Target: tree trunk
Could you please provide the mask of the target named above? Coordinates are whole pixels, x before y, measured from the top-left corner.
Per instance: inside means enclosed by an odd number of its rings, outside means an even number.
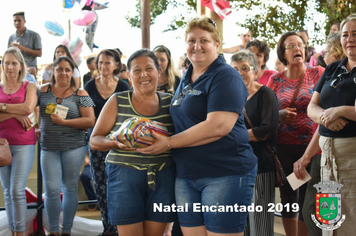
[[[142,48],[150,48],[150,26],[151,22],[150,11],[150,0],[141,0],[141,25],[142,43]]]

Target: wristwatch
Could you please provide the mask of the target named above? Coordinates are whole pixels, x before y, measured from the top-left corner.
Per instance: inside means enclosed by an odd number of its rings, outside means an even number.
[[[7,106],[8,105],[4,103],[2,106],[2,111],[5,112],[6,112]]]

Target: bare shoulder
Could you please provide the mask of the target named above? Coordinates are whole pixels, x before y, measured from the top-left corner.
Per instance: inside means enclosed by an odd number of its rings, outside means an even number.
[[[47,91],[49,86],[50,86],[50,83],[45,83],[47,84],[44,84],[39,87],[39,91],[42,92],[46,92]]]
[[[89,95],[86,90],[79,88],[77,94],[79,96],[89,96]]]

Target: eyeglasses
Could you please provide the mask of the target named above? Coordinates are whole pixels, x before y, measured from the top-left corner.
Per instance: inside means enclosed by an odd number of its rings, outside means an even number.
[[[342,79],[343,78],[339,77],[335,79],[330,83],[330,86],[334,88],[338,87],[338,86],[342,81]]]
[[[179,105],[182,101],[186,94],[190,92],[192,89],[192,87],[189,83],[188,85],[184,87],[180,94],[177,96],[172,105],[173,106],[179,106]]]
[[[342,76],[351,72],[347,71],[345,72],[344,72],[340,74],[336,77],[339,77],[331,81],[330,86],[334,88],[338,87],[341,83],[343,79]]]
[[[296,48],[301,49],[306,47],[306,44],[302,43],[298,43],[300,44],[291,44],[286,46],[285,49],[289,49],[292,50]]]
[[[252,66],[246,66],[244,67],[238,68],[234,68],[239,72],[249,72],[249,71],[254,69],[254,67]]]

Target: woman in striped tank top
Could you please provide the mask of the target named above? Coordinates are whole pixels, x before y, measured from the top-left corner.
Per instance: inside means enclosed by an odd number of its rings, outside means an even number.
[[[115,93],[106,103],[100,114],[90,139],[91,150],[110,151],[106,158],[107,193],[109,224],[117,226],[118,235],[162,235],[168,222],[176,221],[176,212],[163,212],[161,206],[172,206],[174,199],[175,166],[170,151],[165,152],[158,155],[147,155],[137,152],[135,148],[129,148],[118,141],[106,139],[107,134],[116,132],[127,118],[136,117],[157,121],[165,124],[170,135],[174,133],[173,124],[169,111],[169,106],[172,96],[167,93],[157,92],[158,79],[161,73],[158,61],[153,52],[145,48],[132,54],[128,60],[129,77],[134,90]]]

